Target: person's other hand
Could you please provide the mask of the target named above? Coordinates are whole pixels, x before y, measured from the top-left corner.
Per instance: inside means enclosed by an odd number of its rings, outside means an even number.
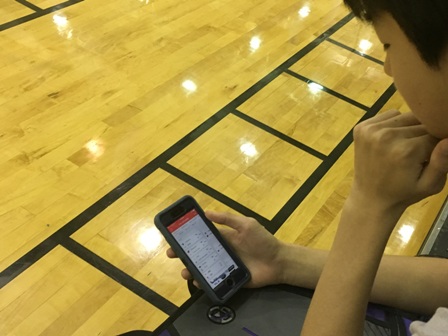
[[[224,225],[218,229],[223,237],[229,244],[233,250],[237,253],[251,273],[251,280],[245,287],[255,288],[279,283],[281,276],[281,267],[278,258],[283,244],[279,241],[254,219],[227,213],[222,213],[207,211],[205,216],[213,222]],[[192,279],[192,275],[187,269],[183,269],[181,275],[184,279],[188,280]],[[178,257],[170,247],[167,251],[167,257],[174,258]],[[198,286],[196,280],[194,285]]]
[[[408,206],[442,190],[446,182],[448,170],[448,138],[442,141],[431,136],[415,117],[412,113],[401,114],[397,111],[389,111],[363,122],[355,127],[354,133],[355,145],[355,174],[352,192],[352,198],[358,198],[367,208],[371,207],[384,211],[398,207],[403,210]]]

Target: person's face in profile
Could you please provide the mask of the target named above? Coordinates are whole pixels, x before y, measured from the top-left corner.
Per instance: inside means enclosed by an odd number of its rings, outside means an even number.
[[[383,44],[387,55],[384,68],[386,73],[392,77],[398,90],[406,101],[409,106],[416,117],[426,128],[429,133],[435,137],[441,139],[448,138],[448,49],[441,61],[439,69],[432,68],[422,59],[418,50],[410,41],[394,19],[389,14],[385,14],[374,21],[374,27],[380,40]]]

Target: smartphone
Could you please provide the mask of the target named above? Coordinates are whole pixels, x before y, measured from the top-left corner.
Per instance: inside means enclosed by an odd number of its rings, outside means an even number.
[[[200,284],[201,288],[214,303],[223,304],[250,280],[250,274],[247,268],[240,259],[227,244],[211,221],[207,219],[203,211],[192,196],[185,196],[155,216],[155,224],[174,251],[191,273],[196,281]]]

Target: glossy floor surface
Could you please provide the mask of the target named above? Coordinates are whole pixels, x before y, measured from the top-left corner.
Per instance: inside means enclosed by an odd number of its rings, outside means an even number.
[[[114,335],[136,329],[153,330],[190,296],[179,274],[182,264],[165,257],[166,244],[154,226],[154,215],[184,194],[193,195],[205,209],[230,211],[255,217],[281,240],[326,249],[330,247],[352,178],[353,155],[350,132],[356,123],[386,109],[407,109],[382,69],[382,48],[371,28],[356,22],[338,0],[317,1],[263,0],[254,1],[92,0],[62,2],[58,0],[0,0],[0,66],[3,74],[0,84],[0,184],[2,192],[0,204],[0,335]],[[403,217],[387,247],[387,254],[416,255],[445,199],[448,191],[413,206]]]

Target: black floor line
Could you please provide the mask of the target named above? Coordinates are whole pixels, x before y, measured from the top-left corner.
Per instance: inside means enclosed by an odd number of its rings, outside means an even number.
[[[327,156],[312,148],[304,144],[273,128],[257,120],[238,110],[233,110],[232,114],[261,129],[267,132],[298,148],[322,160],[325,160]]]
[[[66,238],[61,243],[62,246],[89,264],[109,277],[128,289],[133,293],[151,304],[168,315],[173,314],[178,308],[177,306],[144,285],[96,254],[86,248],[71,238]]]
[[[330,38],[329,38],[326,40],[340,47],[358,55],[366,59],[376,63],[382,66],[384,65],[384,62],[373,57],[369,55],[363,53],[357,50],[342,43]]]
[[[358,108],[366,111],[369,110],[369,107],[352,99],[333,90],[323,85],[297,73],[289,69],[284,72],[308,84],[311,83],[315,83],[321,86],[322,87],[322,91],[327,93],[354,106]]]
[[[0,273],[0,289],[2,288],[38,261],[57,246],[58,242],[51,236],[35,247],[28,252],[1,272]]]
[[[269,220],[257,213],[238,202],[237,202],[218,191],[212,188],[204,183],[189,175],[168,163],[165,163],[160,166],[165,171],[199,190],[231,208],[248,217],[254,218],[257,220],[269,230],[271,229],[271,224]]]
[[[0,25],[0,32],[17,26],[24,23],[34,20],[54,12],[84,1],[85,0],[70,0],[46,9],[40,9],[36,5],[35,12],[20,18],[1,24]]]
[[[39,7],[25,0],[14,0],[17,2],[26,7],[27,7],[32,10],[36,12],[38,12],[42,11],[42,8]]]

